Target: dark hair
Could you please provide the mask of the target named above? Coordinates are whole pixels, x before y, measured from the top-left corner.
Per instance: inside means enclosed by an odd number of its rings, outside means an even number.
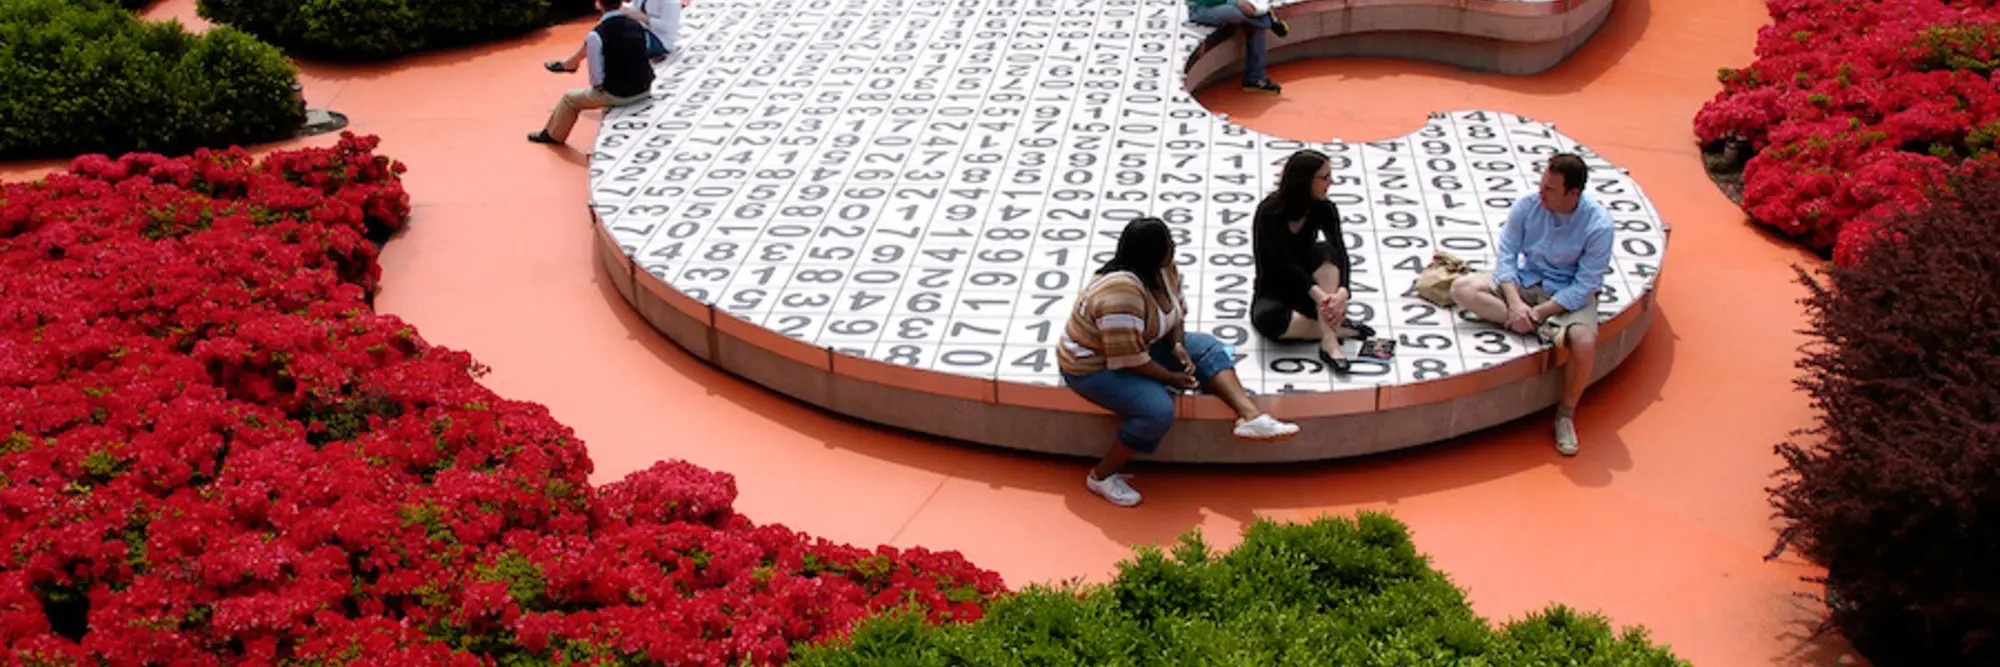
[[[614,11],[619,9],[622,5],[623,0],[597,0],[597,4],[600,9],[607,11]]]
[[[1095,273],[1101,275],[1123,270],[1135,273],[1148,289],[1158,289],[1161,271],[1171,259],[1168,255],[1171,238],[1170,230],[1164,221],[1156,217],[1141,217],[1130,222],[1121,232],[1114,256]]]
[[[1316,150],[1303,149],[1293,153],[1287,160],[1282,170],[1278,188],[1274,195],[1279,200],[1279,211],[1282,218],[1289,219],[1299,217],[1318,200],[1311,193],[1314,179],[1319,169],[1329,164],[1330,160],[1326,155]]]
[[[1561,175],[1566,190],[1581,190],[1587,182],[1588,167],[1578,155],[1570,153],[1561,153],[1552,157],[1548,162],[1546,169]]]

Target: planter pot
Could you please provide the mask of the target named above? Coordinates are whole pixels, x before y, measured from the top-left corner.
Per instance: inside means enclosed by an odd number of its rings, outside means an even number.
[[[1731,138],[1725,142],[1722,152],[1723,165],[1730,171],[1740,171],[1749,158],[1753,155],[1750,142],[1741,138]]]

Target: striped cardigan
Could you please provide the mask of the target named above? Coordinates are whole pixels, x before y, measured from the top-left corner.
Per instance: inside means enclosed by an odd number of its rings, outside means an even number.
[[[1081,290],[1057,347],[1059,365],[1063,372],[1073,375],[1084,375],[1103,370],[1141,366],[1150,361],[1149,346],[1181,323],[1187,311],[1178,269],[1170,263],[1162,271],[1162,277],[1173,301],[1168,304],[1160,304],[1133,273],[1121,271],[1092,277]]]

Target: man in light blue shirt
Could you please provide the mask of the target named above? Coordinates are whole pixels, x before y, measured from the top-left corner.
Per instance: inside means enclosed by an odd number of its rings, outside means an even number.
[[[1591,376],[1595,358],[1598,323],[1597,300],[1612,254],[1615,225],[1605,210],[1583,194],[1588,168],[1579,156],[1560,153],[1550,159],[1542,176],[1539,192],[1522,198],[1513,205],[1499,239],[1496,271],[1465,276],[1452,283],[1454,302],[1480,318],[1521,334],[1536,331],[1542,340],[1558,348],[1558,362],[1565,366],[1564,389],[1555,424],[1556,447],[1564,455],[1574,455],[1580,449],[1572,417]]]

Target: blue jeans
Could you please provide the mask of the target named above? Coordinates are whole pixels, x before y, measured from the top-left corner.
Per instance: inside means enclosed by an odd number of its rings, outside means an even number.
[[[1154,452],[1173,424],[1175,415],[1174,390],[1163,382],[1123,370],[1104,370],[1080,376],[1062,373],[1063,383],[1085,399],[1110,411],[1123,419],[1118,435],[1119,441],[1137,452],[1148,453]],[[1231,349],[1208,333],[1185,333],[1183,342],[1194,365],[1196,379],[1205,385],[1215,374],[1234,368]],[[1167,369],[1178,372],[1184,369],[1174,356],[1172,342],[1163,339],[1150,346],[1149,353],[1154,361]]]
[[[665,46],[661,39],[654,33],[649,31],[645,33],[646,39],[646,50],[649,57],[661,57],[669,54],[669,50]]]
[[[1243,83],[1253,84],[1266,80],[1266,33],[1273,26],[1274,17],[1268,13],[1252,17],[1246,16],[1233,0],[1227,0],[1223,4],[1206,6],[1188,5],[1189,16],[1191,21],[1205,25],[1220,27],[1235,25],[1241,26],[1245,39],[1245,66]]]

